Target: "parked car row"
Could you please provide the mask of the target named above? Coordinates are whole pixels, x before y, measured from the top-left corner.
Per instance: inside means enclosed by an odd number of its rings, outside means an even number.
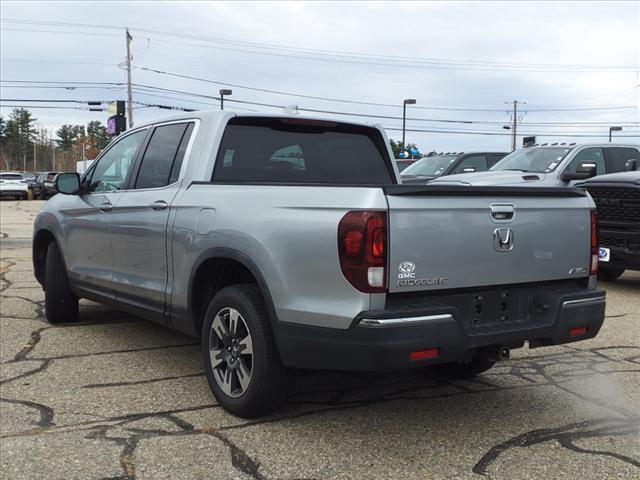
[[[509,154],[480,152],[460,154],[437,155],[420,159],[402,171],[401,178],[403,183],[418,184],[432,181],[463,184],[471,182],[476,185],[512,185],[525,184],[529,186],[554,187],[571,187],[577,183],[598,175],[635,170],[640,166],[640,148],[636,145],[606,144],[565,144],[537,145],[520,149]]]
[[[31,192],[31,198],[37,198],[45,200],[58,193],[55,184],[55,179],[60,172],[44,172],[37,174],[29,172],[0,172],[0,197],[11,197],[15,199],[27,200],[30,196]]]
[[[617,279],[626,269],[640,270],[640,171],[640,147],[636,145],[607,144],[550,144],[536,145],[517,150],[509,155],[483,152],[436,155],[419,160],[402,171],[401,178],[404,184],[463,185],[490,186],[575,187],[586,188],[595,201],[600,220],[599,224],[601,243],[599,257],[602,264],[597,277],[608,282]],[[499,154],[504,157],[493,161]]]

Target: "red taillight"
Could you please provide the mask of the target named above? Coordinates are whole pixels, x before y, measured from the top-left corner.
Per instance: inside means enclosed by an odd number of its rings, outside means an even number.
[[[598,226],[598,215],[596,210],[591,210],[591,251],[590,270],[590,274],[593,275],[597,274],[598,270],[599,247]]]
[[[432,349],[428,349],[419,351],[411,352],[409,357],[410,361],[417,361],[421,360],[439,358],[439,349],[434,348]]]
[[[360,291],[368,293],[386,292],[387,217],[386,212],[370,211],[350,211],[342,218],[338,226],[338,250],[341,269],[343,274],[350,284]]]
[[[570,329],[569,334],[570,337],[576,337],[586,335],[588,331],[588,327],[576,327],[578,328],[574,328]]]

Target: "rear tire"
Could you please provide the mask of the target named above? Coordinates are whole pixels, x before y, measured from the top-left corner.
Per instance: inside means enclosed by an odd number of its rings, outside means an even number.
[[[464,379],[470,379],[492,368],[496,362],[485,357],[477,356],[472,358],[471,362],[467,363],[450,363],[441,365],[434,367],[436,373],[443,376]]]
[[[78,297],[71,291],[68,280],[67,270],[56,242],[51,242],[48,247],[45,264],[45,314],[48,321],[53,324],[68,322],[75,322],[78,318]]]
[[[271,328],[270,319],[263,299],[257,286],[253,284],[239,284],[223,288],[212,299],[206,312],[202,332],[201,347],[206,376],[210,387],[217,401],[229,412],[240,417],[248,418],[260,416],[274,411],[284,403],[288,395],[291,382],[290,372],[281,362]]]
[[[624,273],[625,269],[617,268],[611,268],[599,266],[598,273],[598,280],[605,281],[614,281],[620,277]]]

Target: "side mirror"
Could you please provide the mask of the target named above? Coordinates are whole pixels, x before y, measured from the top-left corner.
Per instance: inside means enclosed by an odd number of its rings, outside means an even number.
[[[80,192],[80,177],[78,173],[61,173],[56,176],[55,181],[55,185],[58,192],[63,194],[72,195],[78,195]]]
[[[638,166],[638,160],[634,159],[629,159],[625,164],[625,171],[633,171],[637,170]]]
[[[570,172],[566,171],[561,174],[561,180],[565,181],[580,180],[584,180],[596,176],[597,172],[597,166],[595,162],[586,161],[578,164],[575,172]]]
[[[471,166],[472,167],[467,167],[463,168],[463,173],[472,173],[476,171],[475,167]]]

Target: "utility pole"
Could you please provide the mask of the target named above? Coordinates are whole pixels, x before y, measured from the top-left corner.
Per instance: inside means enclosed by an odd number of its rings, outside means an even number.
[[[517,107],[518,101],[514,99],[513,104],[513,118],[512,139],[512,151],[515,151],[516,147],[517,125]]]
[[[33,166],[33,170],[35,173],[36,169],[36,142],[34,139],[34,151]]]
[[[86,145],[84,142],[82,145],[82,151],[83,169],[83,173],[87,171],[87,164],[86,149]]]
[[[132,37],[129,32],[128,27],[126,30],[126,60],[127,82],[128,106],[128,128],[133,127],[133,109],[132,92],[131,69],[131,43]]]
[[[516,100],[513,100],[512,125],[511,123],[512,136],[511,147],[512,151],[516,151],[517,129],[518,119],[517,114],[518,116],[518,104],[526,104],[526,102],[520,102]],[[508,104],[512,102],[504,102]]]

